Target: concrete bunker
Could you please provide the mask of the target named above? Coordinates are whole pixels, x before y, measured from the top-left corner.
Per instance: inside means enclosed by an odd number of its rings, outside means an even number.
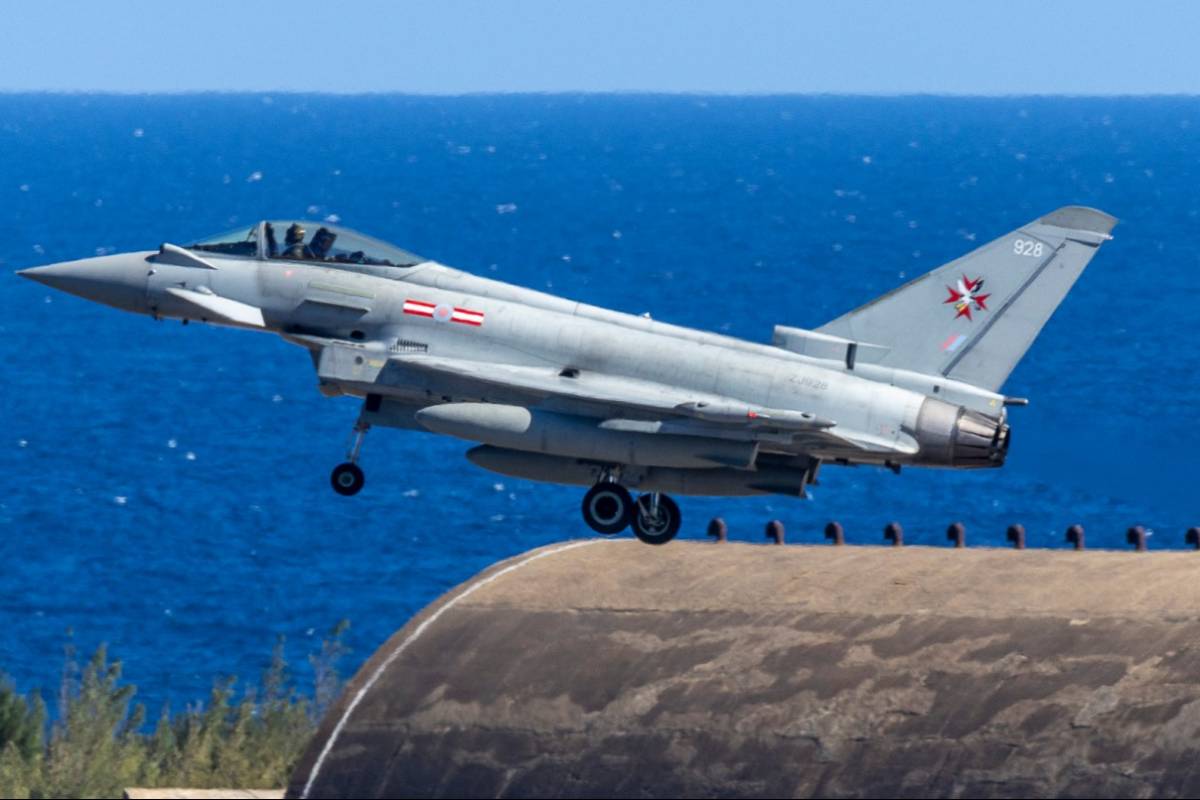
[[[434,602],[400,630],[367,662],[326,717],[287,790],[292,797],[1041,796],[1198,796],[1200,791],[1200,566],[1196,554],[863,547],[780,547],[680,542],[652,549],[631,541],[592,540],[549,546],[498,564]]]

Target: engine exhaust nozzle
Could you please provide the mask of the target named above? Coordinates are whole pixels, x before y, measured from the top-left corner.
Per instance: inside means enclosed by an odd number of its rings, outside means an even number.
[[[929,398],[925,400],[918,416],[916,436],[921,447],[916,463],[964,468],[989,468],[1003,466],[1011,440],[1010,427],[1006,424],[1003,412],[995,416]]]

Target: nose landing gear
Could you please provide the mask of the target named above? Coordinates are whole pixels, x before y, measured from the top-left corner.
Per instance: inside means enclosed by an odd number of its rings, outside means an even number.
[[[335,491],[344,496],[351,496],[357,494],[362,488],[365,482],[365,476],[361,468],[356,463],[346,462],[336,466],[331,475],[331,484]]]
[[[331,485],[338,494],[345,496],[352,496],[360,492],[365,483],[365,476],[362,469],[357,465],[364,437],[370,426],[360,418],[354,428],[351,445],[347,455],[347,461],[336,466],[331,475]]]

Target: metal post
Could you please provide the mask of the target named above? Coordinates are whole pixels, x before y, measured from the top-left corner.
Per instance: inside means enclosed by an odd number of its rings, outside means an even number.
[[[1007,541],[1012,542],[1014,549],[1025,549],[1025,530],[1022,524],[1013,524],[1008,527],[1006,534]]]
[[[1127,542],[1134,547],[1137,552],[1145,552],[1147,549],[1147,531],[1142,525],[1137,525],[1127,529]]]
[[[1066,542],[1073,544],[1075,551],[1081,551],[1085,549],[1085,535],[1083,525],[1075,524],[1068,528],[1066,535]]]

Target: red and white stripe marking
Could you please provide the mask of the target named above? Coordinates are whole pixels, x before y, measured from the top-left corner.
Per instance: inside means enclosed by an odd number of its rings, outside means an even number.
[[[410,314],[432,318],[434,316],[435,304],[410,299],[406,299],[403,305],[403,313]]]
[[[474,326],[482,326],[484,319],[484,312],[457,307],[452,308],[451,321]]]
[[[406,299],[403,305],[403,313],[430,318],[438,322],[453,322],[478,327],[483,325],[485,312],[459,307],[454,307],[447,304],[437,304],[411,299]]]

